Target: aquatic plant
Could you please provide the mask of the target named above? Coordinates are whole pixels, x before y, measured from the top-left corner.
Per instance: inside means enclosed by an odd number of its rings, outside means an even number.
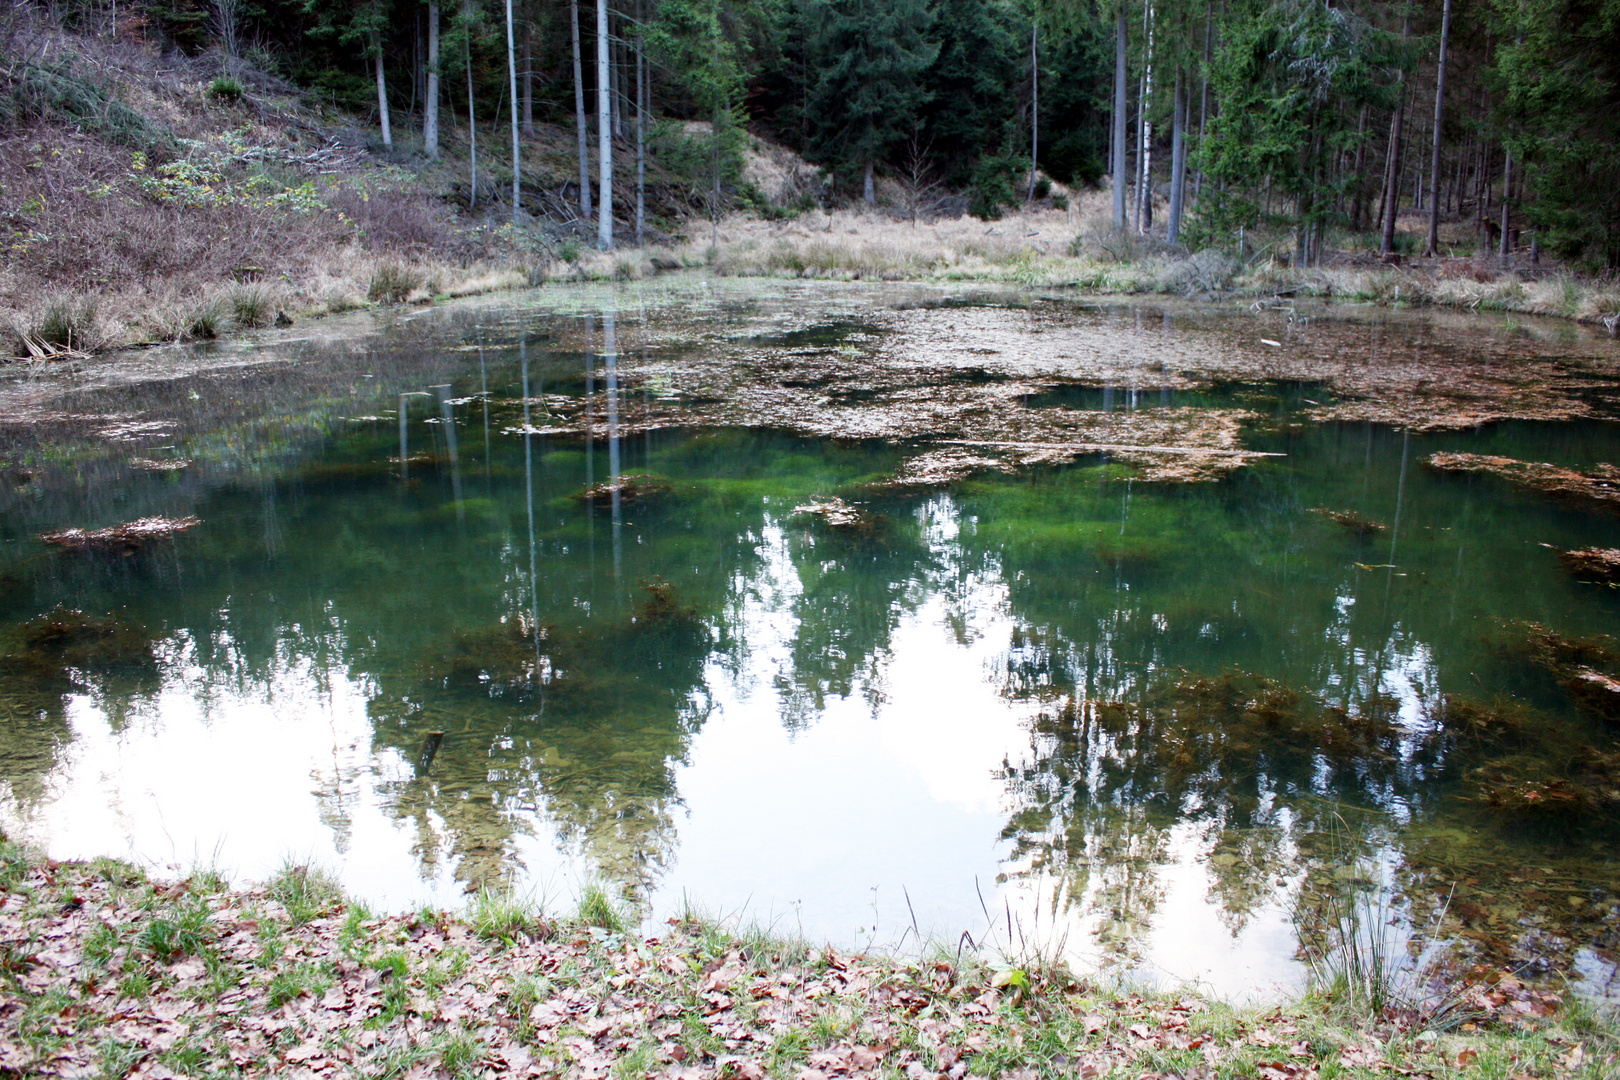
[[[1364,862],[1341,865],[1352,872],[1336,874],[1320,905],[1295,907],[1295,923],[1310,970],[1312,989],[1342,1009],[1375,1019],[1397,1020],[1402,1026],[1439,1031],[1457,1027],[1475,1015],[1469,1002],[1466,983],[1450,969],[1448,944],[1438,935],[1449,904],[1449,894],[1426,929],[1398,910],[1377,866]]]
[[[551,658],[556,647],[551,626],[536,628],[522,620],[510,620],[482,629],[457,633],[441,657],[428,665],[426,680],[448,689],[473,692],[493,698],[531,699],[543,692],[544,685],[555,677],[557,666]]]
[[[625,474],[613,479],[607,480],[578,492],[575,497],[578,501],[587,502],[600,509],[611,507],[615,495],[621,507],[653,496],[665,494],[671,490],[671,483],[665,478],[648,474]]]

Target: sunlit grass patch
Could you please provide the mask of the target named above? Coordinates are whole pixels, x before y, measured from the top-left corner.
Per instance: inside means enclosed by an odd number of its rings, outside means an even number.
[[[266,883],[270,897],[282,906],[292,926],[296,927],[334,910],[342,901],[341,889],[334,878],[323,870],[303,864],[288,863]]]
[[[467,914],[470,924],[478,935],[485,938],[510,944],[522,938],[542,936],[550,930],[543,917],[541,905],[536,901],[521,897],[509,890],[499,891],[485,887],[480,889]]]

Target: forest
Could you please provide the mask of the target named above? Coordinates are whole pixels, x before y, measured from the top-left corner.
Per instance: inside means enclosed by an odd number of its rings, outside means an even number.
[[[370,116],[385,151],[405,161],[437,158],[442,132],[473,117],[503,133],[502,145],[483,147],[486,171],[511,161],[539,123],[574,130],[579,176],[550,185],[507,172],[506,204],[592,224],[600,247],[616,242],[611,220],[598,213],[605,181],[624,231],[642,235],[647,156],[691,178],[690,209],[709,215],[736,209],[782,214],[741,181],[739,146],[748,132],[794,149],[823,171],[800,208],[876,201],[884,179],[938,209],[986,217],[1052,193],[1051,184],[1112,187],[1112,225],[1188,246],[1239,248],[1257,228],[1285,232],[1295,266],[1314,266],[1331,247],[1368,246],[1391,260],[1436,252],[1441,221],[1463,226],[1482,253],[1550,255],[1589,272],[1620,266],[1620,0],[1202,0],[1083,4],[1057,0],[600,0],[593,6],[547,0],[416,3],[409,0],[48,0],[41,8],[64,29],[141,40],[192,55],[218,53],[227,71],[212,89],[230,96],[237,66],[276,73],[331,108]],[[1395,229],[1402,208],[1428,216],[1428,236]],[[631,175],[612,178],[614,146],[637,166]],[[691,128],[701,140],[670,138]]]

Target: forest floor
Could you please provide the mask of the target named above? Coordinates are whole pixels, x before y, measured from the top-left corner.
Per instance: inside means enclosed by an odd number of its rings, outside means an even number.
[[[211,90],[224,64],[219,56],[176,57],[140,45],[39,31],[35,60],[13,58],[3,72],[11,95],[0,144],[0,356],[48,359],[161,342],[196,340],[341,311],[526,287],[554,280],[632,280],[670,269],[701,268],[719,275],[983,283],[1263,303],[1280,296],[1558,316],[1620,329],[1620,284],[1541,266],[1503,267],[1495,256],[1475,256],[1465,224],[1446,226],[1447,257],[1384,266],[1374,254],[1336,250],[1317,269],[1286,266],[1286,236],[1251,238],[1242,255],[1186,250],[1109,226],[1109,193],[1063,189],[995,221],[928,214],[945,203],[886,179],[876,208],[809,210],[821,188],[815,169],[785,150],[751,138],[742,177],[768,213],[737,213],[714,222],[687,215],[707,186],[650,161],[647,245],[595,252],[593,226],[577,217],[578,151],[572,128],[540,123],[523,143],[524,214],[512,221],[510,162],[495,124],[479,126],[476,170],[468,126],[447,113],[440,157],[429,161],[403,116],[393,147],[383,147],[363,120],[325,107],[272,75],[239,67],[240,97]],[[673,162],[703,140],[704,124],[664,124],[657,135]],[[615,203],[620,238],[632,235],[630,193],[622,187]],[[620,147],[617,175],[634,176],[633,155]],[[1412,214],[1402,228],[1415,235],[1426,224]]]
[[[688,917],[648,930],[600,893],[588,889],[577,912],[561,917],[499,895],[481,894],[461,913],[425,909],[402,914],[377,914],[348,899],[320,872],[289,865],[264,885],[234,888],[211,872],[163,882],[117,860],[56,863],[0,840],[0,1076],[169,1078],[227,1076],[547,1077],[784,1080],[963,1080],[1065,1078],[1323,1080],[1572,1078],[1608,1080],[1620,1073],[1620,1040],[1610,1020],[1500,972],[1479,972],[1448,990],[1444,1025],[1394,1005],[1379,1013],[1317,996],[1281,1004],[1234,1007],[1186,990],[1161,992],[1102,986],[1035,955],[988,962],[939,948],[922,958],[855,954]]]

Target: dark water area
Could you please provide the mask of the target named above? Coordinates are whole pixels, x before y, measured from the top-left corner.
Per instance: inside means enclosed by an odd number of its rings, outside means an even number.
[[[1022,939],[1145,979],[1195,979],[1231,995],[1298,985],[1321,904],[1355,888],[1383,896],[1396,923],[1452,939],[1457,962],[1526,969],[1611,996],[1620,937],[1620,722],[1586,676],[1620,676],[1620,592],[1572,574],[1549,548],[1620,547],[1620,516],[1484,477],[1433,471],[1428,456],[1453,450],[1580,467],[1620,460],[1620,428],[1599,419],[1503,421],[1451,432],[1313,417],[1344,397],[1321,379],[1244,377],[1191,386],[1043,385],[1019,396],[1025,410],[1244,409],[1243,449],[1265,453],[1213,483],[1151,483],[1107,453],[965,476],[931,490],[886,485],[924,440],[844,437],[709,420],[704,396],[658,365],[698,351],[714,325],[741,344],[850,357],[890,334],[846,298],[792,327],[736,297],[635,306],[623,296],[585,294],[548,306],[482,306],[400,323],[363,339],[188,356],[147,377],[33,387],[30,420],[0,431],[0,825],[62,857],[115,855],[178,871],[205,864],[260,878],[289,858],[326,864],[357,894],[381,904],[456,903],[478,886],[512,887],[565,904],[582,883],[600,879],[657,915],[686,904],[848,944],[894,945],[904,937]],[[68,550],[37,539],[54,529],[103,527],[155,515],[199,523],[126,550]],[[847,529],[795,508],[840,497],[864,513]],[[1182,332],[1191,342],[1245,316],[1200,311]],[[1015,377],[988,359],[963,393]]]

